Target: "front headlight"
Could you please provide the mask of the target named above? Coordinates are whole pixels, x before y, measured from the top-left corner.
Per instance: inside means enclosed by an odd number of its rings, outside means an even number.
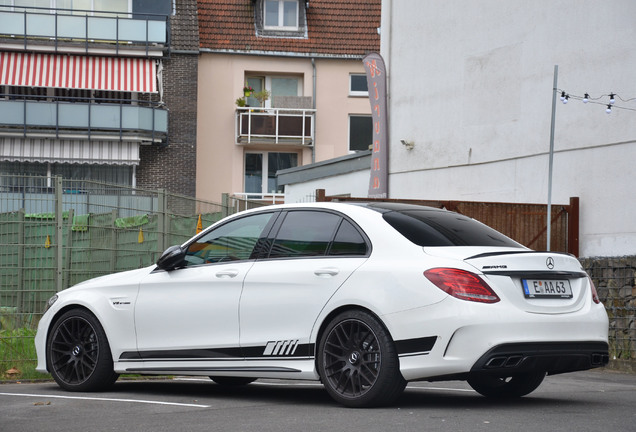
[[[58,299],[58,295],[56,294],[50,298],[47,302],[45,307],[44,312],[45,313],[49,310]]]

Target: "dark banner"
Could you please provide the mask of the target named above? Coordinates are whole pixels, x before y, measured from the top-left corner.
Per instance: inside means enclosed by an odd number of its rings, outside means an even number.
[[[373,131],[372,154],[369,189],[368,194],[368,198],[388,198],[388,129],[386,75],[386,70],[384,61],[380,54],[376,53],[371,53],[363,58],[363,62],[366,72],[369,96],[372,111]]]

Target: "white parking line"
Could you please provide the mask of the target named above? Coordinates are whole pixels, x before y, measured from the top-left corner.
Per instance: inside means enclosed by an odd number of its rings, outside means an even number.
[[[42,394],[32,394],[10,393],[0,393],[0,396],[6,396],[29,397],[47,399],[47,398],[54,399],[67,399],[76,400],[99,401],[115,402],[134,403],[147,404],[162,405],[186,407],[203,408],[210,408],[210,405],[192,404],[180,403],[144,400],[128,399],[106,398],[87,397],[75,396],[50,395]]]

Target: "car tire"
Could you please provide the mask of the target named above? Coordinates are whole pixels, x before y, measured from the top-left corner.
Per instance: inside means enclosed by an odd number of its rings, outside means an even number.
[[[118,374],[114,372],[112,356],[106,335],[98,320],[89,312],[83,309],[71,309],[58,318],[52,327],[47,342],[46,351],[47,363],[49,371],[60,387],[70,391],[96,391],[103,390],[111,386],[118,379]]]
[[[522,374],[509,377],[501,377],[486,375],[478,375],[471,377],[467,380],[468,384],[476,391],[484,396],[492,398],[513,398],[525,396],[535,390],[541,384],[545,377],[545,372],[535,372]]]
[[[387,405],[395,401],[403,393],[406,383],[399,370],[399,361],[394,343],[389,333],[379,321],[372,314],[359,310],[350,310],[342,313],[334,318],[325,329],[320,340],[318,352],[317,364],[323,385],[334,400],[348,407],[370,407]]]
[[[240,386],[244,386],[256,381],[257,378],[241,377],[236,377],[214,376],[208,377],[217,384],[224,386],[230,386],[235,387]]]

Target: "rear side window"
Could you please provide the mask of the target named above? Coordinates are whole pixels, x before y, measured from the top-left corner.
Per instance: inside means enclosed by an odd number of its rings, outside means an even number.
[[[369,244],[365,237],[353,223],[337,214],[323,211],[307,210],[288,211],[272,243],[269,258],[286,258],[328,256],[334,257],[341,256],[366,256],[369,252]]]
[[[332,213],[309,211],[292,211],[287,214],[272,246],[269,257],[271,258],[313,256],[318,256],[325,255],[330,243],[333,238],[342,218]]]
[[[522,246],[499,232],[479,222],[467,217],[453,212],[422,210],[406,210],[398,212],[394,211],[386,213],[382,216],[388,223],[410,241],[420,246],[482,246],[515,247],[521,248]]]
[[[337,232],[332,245],[327,255],[334,256],[352,255],[363,256],[367,254],[367,245],[365,240],[357,229],[347,220],[343,220]]]

